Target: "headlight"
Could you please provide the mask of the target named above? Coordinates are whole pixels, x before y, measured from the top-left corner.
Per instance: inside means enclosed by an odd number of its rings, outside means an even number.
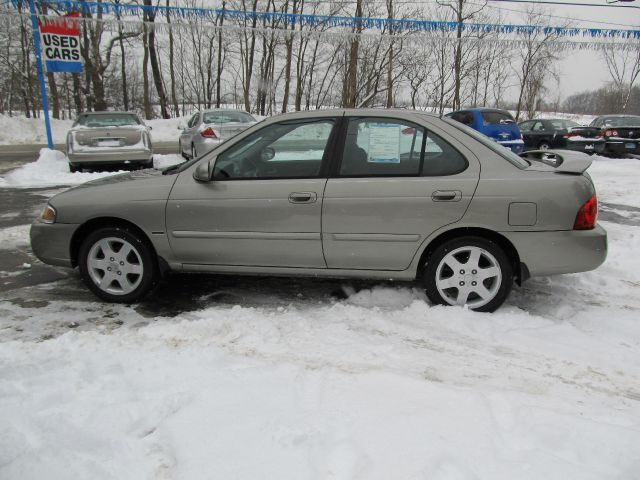
[[[56,211],[52,206],[48,205],[47,205],[42,212],[40,216],[39,220],[44,223],[51,224],[55,223],[56,217]]]

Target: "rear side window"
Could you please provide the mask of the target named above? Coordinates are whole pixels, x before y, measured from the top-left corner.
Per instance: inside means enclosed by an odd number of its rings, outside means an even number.
[[[513,124],[516,122],[513,118],[508,112],[496,111],[482,111],[481,113],[484,125],[496,125]]]
[[[461,111],[459,112],[455,112],[449,115],[451,116],[449,117],[457,121],[466,125],[472,125],[473,123],[473,115],[471,112],[465,111]]]
[[[531,128],[534,122],[528,121],[520,124],[519,125],[520,130],[523,131],[527,131],[531,130]]]
[[[366,119],[350,119],[339,172],[341,177],[408,176],[436,176],[457,174],[467,168],[466,159],[450,145],[439,137],[429,132],[425,128],[412,123],[398,120],[370,118]]]

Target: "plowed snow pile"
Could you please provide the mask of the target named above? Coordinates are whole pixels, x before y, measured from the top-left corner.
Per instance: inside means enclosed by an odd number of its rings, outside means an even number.
[[[272,302],[263,298],[265,290],[233,289],[209,293],[204,309],[149,319],[130,307],[60,299],[43,308],[10,300],[0,301],[0,421],[0,479],[134,479],[153,478],[190,479],[541,480],[637,480],[640,476],[640,234],[637,186],[640,182],[639,160],[599,160],[590,171],[607,211],[621,222],[603,221],[610,237],[610,257],[600,269],[589,273],[534,279],[514,291],[507,304],[494,314],[478,314],[462,308],[430,307],[418,285],[381,285],[350,293],[347,299],[323,298],[310,290],[298,295],[284,291]],[[76,329],[43,341],[30,341],[27,334],[95,316],[123,319],[121,328],[102,328],[98,317],[92,328]],[[223,297],[239,299],[234,304],[218,300]]]

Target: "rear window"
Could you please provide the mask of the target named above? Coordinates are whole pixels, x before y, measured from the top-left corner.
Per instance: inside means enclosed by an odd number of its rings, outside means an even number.
[[[481,114],[485,125],[496,125],[513,124],[516,122],[513,118],[508,112],[494,111],[482,111]]]
[[[619,117],[605,118],[603,123],[605,127],[635,127],[640,126],[640,117],[636,116],[631,117]]]
[[[579,124],[573,121],[567,120],[551,120],[551,122],[554,128],[559,129],[568,129],[573,127],[577,127],[580,125]]]
[[[495,152],[515,166],[521,169],[525,169],[529,166],[528,162],[514,153],[509,149],[499,144],[488,137],[472,128],[446,118],[441,118],[443,120],[472,137],[490,149]]]
[[[90,127],[115,127],[124,126],[141,125],[136,115],[125,113],[115,113],[113,114],[82,114],[76,121],[75,125]]]
[[[255,120],[251,115],[245,112],[223,111],[225,112],[208,112],[204,113],[203,123],[208,124],[245,123],[254,122]]]

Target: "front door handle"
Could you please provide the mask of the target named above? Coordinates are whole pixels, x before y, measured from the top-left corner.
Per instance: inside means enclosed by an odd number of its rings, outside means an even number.
[[[288,198],[290,203],[312,203],[316,202],[317,198],[317,194],[314,192],[292,192]]]
[[[448,201],[460,201],[462,197],[461,191],[449,190],[440,190],[433,192],[431,197],[433,201],[439,202]]]

